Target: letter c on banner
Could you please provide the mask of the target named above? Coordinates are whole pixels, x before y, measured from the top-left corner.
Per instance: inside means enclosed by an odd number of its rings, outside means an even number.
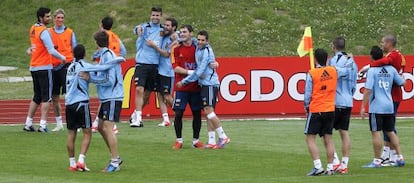
[[[240,75],[238,74],[230,74],[226,76],[221,80],[220,91],[220,93],[224,100],[231,102],[239,102],[243,100],[243,97],[244,99],[246,95],[246,91],[238,91],[234,94],[231,93],[230,85],[233,81],[237,83],[237,85],[245,85],[246,83],[245,79]]]

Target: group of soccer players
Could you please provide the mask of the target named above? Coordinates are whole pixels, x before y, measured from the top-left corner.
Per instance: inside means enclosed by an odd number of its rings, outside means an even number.
[[[98,64],[90,64],[84,61],[85,49],[82,44],[78,44],[73,30],[64,25],[65,13],[63,9],[57,9],[53,15],[55,25],[50,28],[45,27],[50,23],[52,17],[50,8],[38,8],[37,14],[38,22],[31,27],[30,32],[31,47],[26,52],[31,56],[30,69],[33,78],[34,96],[30,104],[24,131],[32,132],[36,131],[32,125],[33,117],[37,107],[41,105],[41,116],[39,132],[48,132],[46,119],[51,100],[55,110],[57,125],[52,131],[64,130],[60,113],[59,94],[65,94],[66,116],[68,134],[67,147],[69,158],[69,171],[90,171],[86,166],[85,160],[91,138],[91,132],[99,131],[108,147],[112,159],[103,171],[108,172],[118,171],[122,162],[118,152],[118,144],[115,134],[119,132],[114,122],[119,122],[122,101],[124,96],[123,85],[123,79],[120,62],[125,61],[126,49],[119,37],[111,31],[113,20],[110,16],[102,19],[100,30],[93,35],[98,48],[92,58]],[[194,39],[193,34],[192,25],[184,24],[177,33],[178,22],[173,18],[167,18],[161,26],[162,9],[158,7],[152,7],[150,17],[150,22],[140,24],[134,28],[134,32],[137,36],[136,47],[136,67],[135,71],[136,97],[136,109],[131,116],[130,127],[143,127],[142,118],[142,110],[147,102],[151,92],[156,91],[160,103],[163,120],[158,126],[171,126],[167,110],[167,105],[172,106],[174,111],[174,125],[177,138],[172,149],[179,149],[183,148],[182,127],[182,119],[187,102],[190,106],[193,114],[193,134],[192,147],[197,148],[220,149],[231,141],[224,131],[220,121],[214,111],[218,94],[219,81],[216,69],[219,65],[215,60],[214,52],[208,42],[209,36],[208,31],[200,31]],[[100,104],[95,121],[92,123],[89,108],[89,83],[96,84]],[[206,116],[208,132],[208,144],[204,145],[199,139],[199,135],[201,127],[201,112],[202,108]],[[84,134],[78,161],[75,160],[75,143],[76,135],[81,127]],[[216,143],[216,132],[219,137]],[[173,86],[175,93],[173,97]]]
[[[365,114],[365,106],[369,101],[369,122],[373,145],[374,155],[374,160],[370,163],[361,167],[368,168],[378,168],[384,166],[396,166],[400,167],[405,165],[395,128],[396,114],[399,103],[402,99],[402,94],[401,87],[405,82],[401,76],[405,63],[404,56],[395,48],[397,41],[395,35],[385,35],[381,41],[382,49],[377,46],[372,47],[370,54],[373,62],[359,71],[359,74],[353,57],[345,52],[345,39],[342,37],[337,37],[332,41],[332,45],[334,56],[328,60],[328,53],[322,49],[317,49],[314,54],[317,62],[316,68],[309,71],[306,78],[305,95],[304,103],[307,114],[307,118],[305,127],[306,143],[315,167],[307,175],[314,176],[323,174],[328,175],[334,175],[335,173],[344,174],[348,174],[348,165],[350,150],[350,139],[348,131],[353,103],[353,97],[356,87],[356,82],[358,77],[363,76],[367,71],[365,89],[360,113],[363,118]],[[318,148],[315,141],[317,135],[322,137],[326,151],[327,159],[327,167],[324,169],[321,162]],[[340,162],[332,139],[332,133],[333,129],[338,130],[342,141],[342,159]],[[381,130],[384,134],[384,149],[381,156],[382,141],[381,138]],[[383,51],[388,53],[384,58]]]

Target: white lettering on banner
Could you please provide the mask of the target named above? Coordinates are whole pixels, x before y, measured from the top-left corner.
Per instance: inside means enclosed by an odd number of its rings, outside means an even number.
[[[237,85],[244,85],[246,84],[246,80],[241,75],[237,74],[228,74],[230,75],[226,75],[221,81],[220,88],[221,97],[222,96],[224,100],[231,102],[238,102],[242,101],[245,97],[247,92],[245,91],[238,91],[234,94],[233,95],[230,91],[230,86],[231,82],[235,81]]]
[[[404,78],[406,83],[408,83],[410,80],[413,88],[412,89],[412,90],[407,92],[403,87],[402,93],[403,95],[403,100],[409,99],[414,97],[414,69],[413,67],[412,73],[403,73],[403,78]]]
[[[251,73],[251,100],[252,102],[261,101],[270,101],[275,100],[280,97],[282,96],[284,88],[284,80],[282,76],[282,75],[275,71],[271,70],[252,70]],[[274,90],[269,93],[265,93],[265,94],[261,92],[261,78],[267,78],[272,79],[274,85],[273,89]]]
[[[288,93],[291,98],[298,101],[303,101],[304,99],[304,94],[299,93],[298,87],[298,83],[302,80],[305,81],[306,79],[306,73],[297,73],[295,74],[289,78],[288,85]]]
[[[365,83],[357,83],[356,86],[356,90],[353,97],[355,101],[356,100],[362,101],[363,97],[362,87],[363,88],[365,87]]]

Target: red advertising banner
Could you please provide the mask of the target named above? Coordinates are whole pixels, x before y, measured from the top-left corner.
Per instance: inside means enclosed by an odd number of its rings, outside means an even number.
[[[219,93],[219,101],[216,108],[216,113],[224,115],[286,115],[293,116],[297,115],[304,116],[304,111],[303,104],[306,73],[309,69],[309,58],[306,57],[302,58],[296,57],[232,57],[216,58],[220,65],[217,71],[221,81]],[[125,98],[124,97],[122,116],[127,117],[132,113],[135,107],[135,87],[133,81],[133,76],[135,69],[135,63],[134,59],[130,59],[125,63],[123,63]],[[407,64],[403,74],[406,80],[406,84],[403,90],[403,101],[400,106],[399,113],[414,113],[414,100],[412,99],[414,95],[413,85],[414,77],[414,64],[409,61],[414,60],[414,55],[406,56]],[[161,114],[157,104],[156,97],[152,93],[149,104],[143,109],[143,116],[160,116]],[[358,113],[361,104],[364,81],[360,80],[357,85],[357,90],[354,96],[354,105],[353,112]],[[359,69],[369,63],[371,59],[367,56],[354,56]]]

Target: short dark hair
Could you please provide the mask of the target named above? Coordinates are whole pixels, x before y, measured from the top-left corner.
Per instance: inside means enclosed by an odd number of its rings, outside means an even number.
[[[327,61],[328,55],[328,53],[323,49],[319,48],[315,50],[314,55],[316,59],[318,64],[322,66],[325,66]]]
[[[391,34],[388,34],[383,37],[385,41],[390,42],[391,42],[392,46],[395,47],[397,43],[397,39],[395,35]]]
[[[151,8],[151,12],[160,12],[162,15],[162,8],[157,6],[155,6]]]
[[[178,26],[178,22],[175,18],[169,17],[164,20],[166,21],[170,21],[172,25],[173,28],[175,25],[175,29],[172,31],[176,31],[176,30]]]
[[[81,44],[77,44],[73,50],[73,53],[76,60],[79,60],[84,58],[85,56],[85,47]]]
[[[345,48],[345,44],[346,42],[344,37],[340,36],[338,37],[337,37],[333,40],[333,44],[336,49],[339,50],[344,50]]]
[[[371,49],[370,53],[371,57],[373,60],[377,60],[383,58],[383,50],[378,46],[373,46]]]
[[[209,39],[208,32],[206,30],[203,30],[199,31],[197,35],[202,35],[206,37],[206,41],[207,40]]]
[[[105,17],[101,20],[102,26],[105,30],[111,30],[113,23],[113,18],[112,18],[108,16]]]
[[[193,32],[193,28],[192,27],[190,24],[183,24],[183,26],[182,24],[180,28],[183,29],[181,28],[186,28],[189,32]]]
[[[51,8],[41,7],[37,10],[37,16],[38,22],[40,22],[40,18],[38,17],[44,17],[45,15],[46,14],[52,11],[49,9]]]
[[[105,32],[107,31],[102,30],[100,31],[98,31],[94,33],[94,36],[93,36],[96,42],[99,47],[108,47],[109,41],[109,37],[107,33]]]

